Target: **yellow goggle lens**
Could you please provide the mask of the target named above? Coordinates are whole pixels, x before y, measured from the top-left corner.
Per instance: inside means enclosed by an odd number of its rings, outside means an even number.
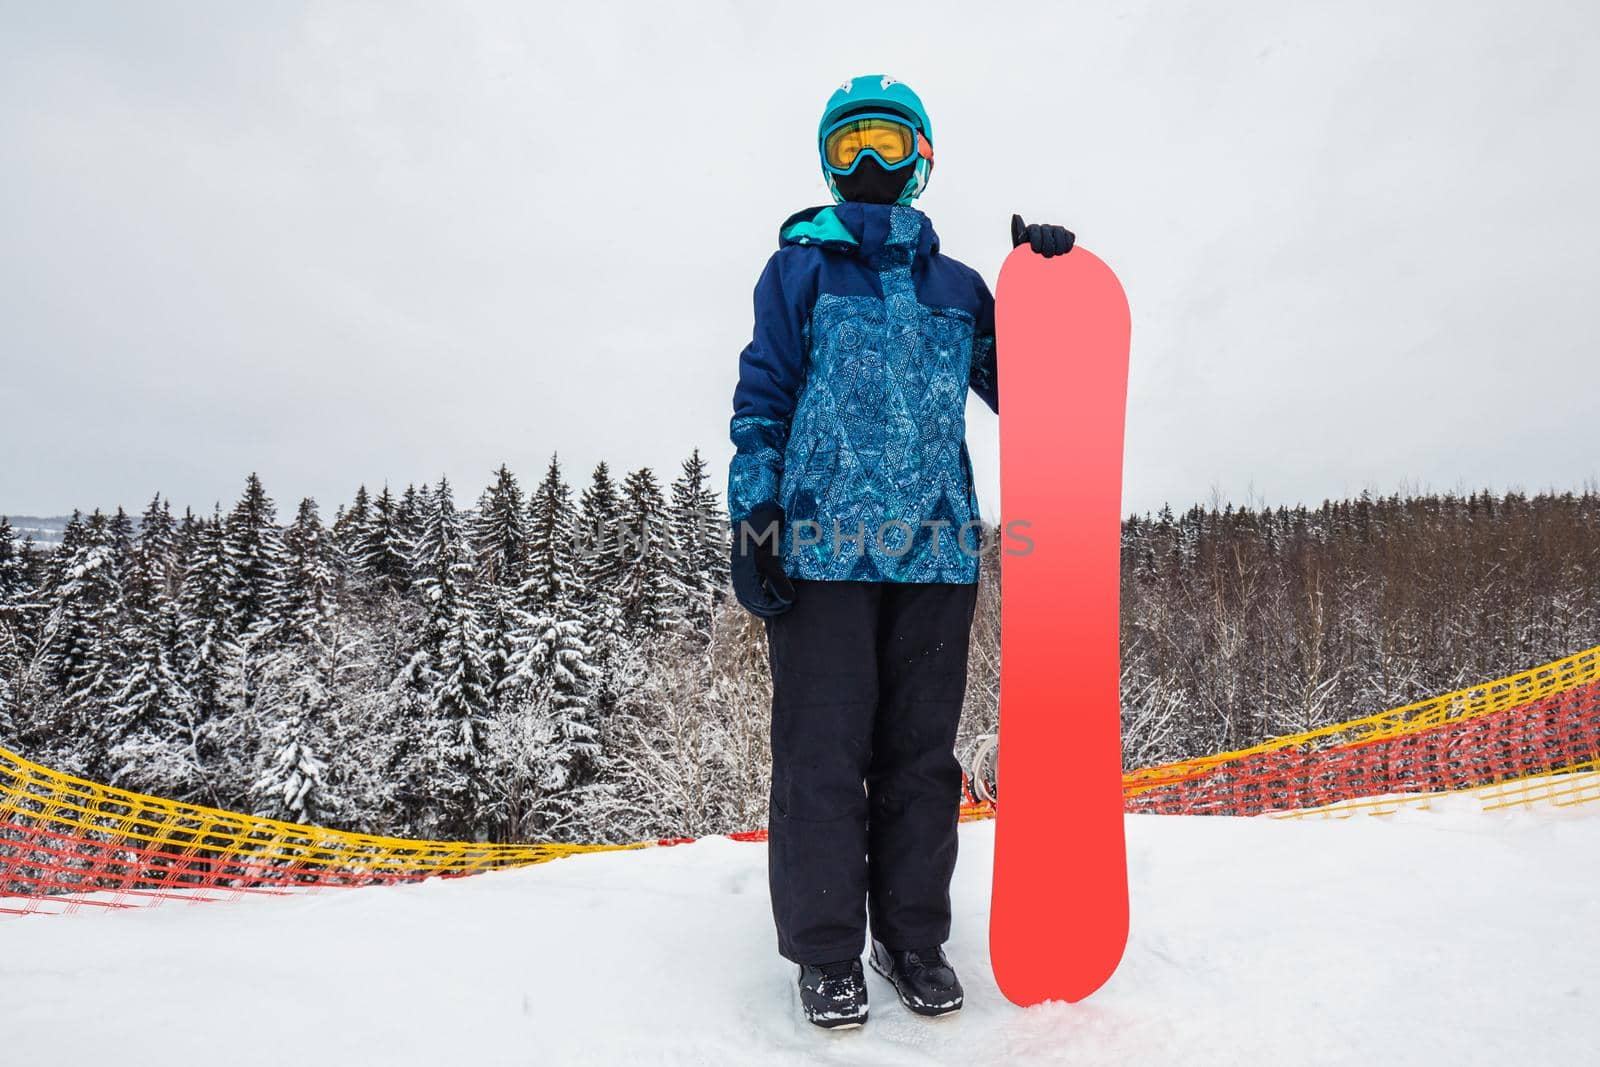
[[[906,124],[883,118],[865,118],[844,125],[828,134],[824,142],[824,155],[830,166],[841,168],[849,168],[863,150],[872,149],[888,166],[898,164],[912,155],[915,149],[915,137],[911,128]]]

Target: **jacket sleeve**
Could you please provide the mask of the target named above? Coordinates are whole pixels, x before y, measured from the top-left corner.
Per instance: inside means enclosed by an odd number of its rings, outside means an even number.
[[[731,523],[736,526],[760,504],[777,501],[790,422],[803,379],[806,350],[806,327],[813,302],[814,276],[806,267],[808,250],[790,246],[772,255],[754,289],[754,335],[739,357],[739,380],[734,393],[730,435],[736,451],[730,466],[727,498]]]
[[[995,303],[989,289],[981,277],[976,277],[978,311],[976,316],[969,382],[971,388],[994,412],[998,413],[999,399],[995,339]]]

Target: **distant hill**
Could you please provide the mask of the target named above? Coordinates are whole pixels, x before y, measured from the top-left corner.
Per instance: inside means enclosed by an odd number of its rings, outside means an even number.
[[[65,527],[71,516],[40,517],[20,515],[7,516],[19,542],[31,535],[40,546],[61,544]]]

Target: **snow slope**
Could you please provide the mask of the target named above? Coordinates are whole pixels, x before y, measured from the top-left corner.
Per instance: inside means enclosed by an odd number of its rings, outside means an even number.
[[[1134,928],[1125,964],[1109,985],[1085,1004],[1016,1009],[993,986],[984,943],[993,824],[963,826],[952,955],[968,983],[968,1008],[958,1017],[930,1022],[909,1016],[872,974],[873,1014],[864,1030],[826,1035],[797,1020],[789,967],[775,956],[765,889],[765,846],[716,839],[644,852],[594,855],[465,880],[118,913],[0,922],[0,1063],[454,1064],[615,1063],[1084,1064],[1577,1063],[1600,1008],[1600,804],[1570,809],[1491,815],[1459,809],[1324,822],[1130,816]]]

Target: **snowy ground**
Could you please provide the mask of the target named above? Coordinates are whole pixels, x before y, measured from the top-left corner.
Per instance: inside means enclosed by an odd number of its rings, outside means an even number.
[[[1122,970],[1089,1002],[1019,1010],[1001,999],[988,968],[985,935],[992,824],[964,826],[951,954],[967,981],[968,1008],[956,1018],[925,1022],[902,1010],[885,984],[869,972],[874,1008],[864,1030],[826,1035],[797,1020],[790,967],[775,957],[765,886],[765,846],[715,839],[673,848],[573,858],[526,870],[405,887],[0,922],[0,1060],[7,1064],[324,1064],[747,1063],[952,1064],[1075,1063],[1356,1064],[1581,1062],[1600,1008],[1600,805],[1494,815],[1460,809],[1324,822],[1130,816],[1134,930]]]

